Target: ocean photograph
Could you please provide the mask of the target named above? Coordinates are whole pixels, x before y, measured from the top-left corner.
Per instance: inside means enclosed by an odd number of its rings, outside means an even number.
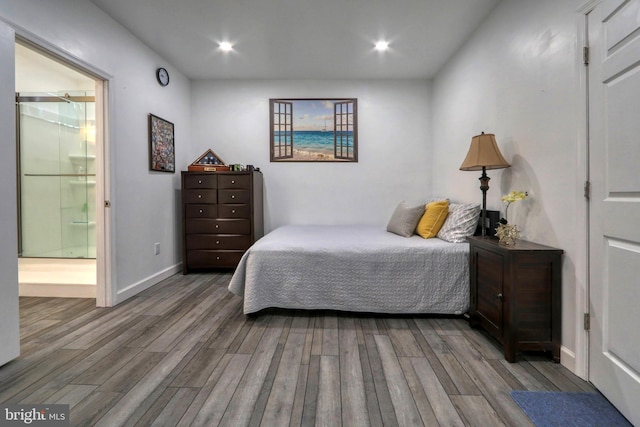
[[[356,100],[332,99],[315,100],[285,99],[272,99],[272,114],[271,121],[272,133],[271,137],[272,161],[356,161],[357,157],[356,110]]]

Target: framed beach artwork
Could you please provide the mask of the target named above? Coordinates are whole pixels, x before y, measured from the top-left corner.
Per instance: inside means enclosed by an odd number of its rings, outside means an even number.
[[[174,129],[174,124],[152,114],[149,114],[149,130],[150,152],[150,170],[175,173]]]
[[[357,118],[357,98],[332,98],[302,99],[270,99],[270,150],[271,162],[357,162],[358,157]]]

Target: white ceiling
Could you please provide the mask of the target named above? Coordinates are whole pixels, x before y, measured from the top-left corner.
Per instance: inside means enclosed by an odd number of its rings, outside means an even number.
[[[431,78],[467,39],[500,0],[90,0],[98,6],[191,79],[246,78],[283,79]],[[373,50],[373,45],[380,38],[390,42],[390,50],[382,53]],[[226,53],[219,50],[218,43],[222,41],[232,41],[235,50]]]

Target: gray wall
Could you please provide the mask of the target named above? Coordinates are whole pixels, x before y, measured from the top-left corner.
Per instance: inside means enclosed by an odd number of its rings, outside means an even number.
[[[228,163],[254,164],[264,172],[265,192],[265,227],[267,232],[283,224],[351,224],[355,223],[385,226],[397,204],[404,199],[409,203],[422,203],[431,196],[430,174],[431,160],[429,110],[430,86],[427,80],[298,81],[260,80],[219,80],[215,81],[197,81],[192,84],[192,132],[191,157],[195,158],[210,148]],[[330,98],[358,98],[358,163],[314,162],[310,163],[270,162],[269,139],[269,98]]]
[[[175,127],[176,167],[178,171],[187,163],[188,148],[191,139],[190,124],[190,81],[89,1],[58,0],[43,2],[36,0],[4,0],[0,18],[16,29],[16,33],[67,57],[109,80],[110,110],[109,119],[111,173],[108,180],[108,192],[105,196],[112,202],[110,228],[107,232],[111,240],[111,279],[113,286],[113,299],[116,303],[136,293],[175,271],[181,261],[180,211],[179,200],[180,174],[149,172],[148,114],[152,113],[174,123]],[[171,74],[171,84],[164,88],[156,84],[155,71],[158,66],[165,66]],[[153,245],[156,241],[161,244],[161,253],[154,256]],[[14,147],[14,142],[6,140],[2,145]],[[8,100],[3,100],[3,108],[7,108]]]
[[[499,197],[513,190],[528,191],[530,198],[509,207],[509,221],[518,225],[525,239],[560,248],[565,251],[563,267],[562,363],[575,370],[576,352],[581,356],[583,332],[579,332],[581,313],[576,310],[577,301],[584,295],[585,235],[585,208],[582,190],[584,179],[584,140],[580,140],[581,115],[585,108],[580,96],[583,67],[577,42],[581,16],[577,11],[580,2],[547,0],[532,2],[505,0],[500,3],[475,34],[439,73],[434,82],[434,140],[433,186],[446,194],[455,193],[468,202],[482,200],[477,181],[480,172],[463,172],[458,170],[468,149],[471,137],[483,131],[495,134],[503,155],[513,165],[509,169],[489,171],[488,208],[505,211]]]

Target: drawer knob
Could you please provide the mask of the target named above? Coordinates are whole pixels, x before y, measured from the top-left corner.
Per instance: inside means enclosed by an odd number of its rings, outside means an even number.
[[[201,199],[202,197],[202,195],[200,194],[198,194],[198,198]]]
[[[201,209],[200,208],[199,213],[203,213],[203,210]]]
[[[215,226],[216,229],[220,227],[219,226],[217,223]]]
[[[220,241],[216,241],[216,244],[220,244]]]
[[[232,180],[231,183],[234,184],[235,184],[235,180]]]
[[[235,195],[233,195],[232,194],[231,199],[235,199]]]
[[[234,209],[230,212],[233,214],[237,213],[236,212],[236,210]]]
[[[218,256],[217,255],[216,260],[220,260],[220,257]]]
[[[501,300],[503,299],[503,295],[502,293],[498,293],[496,296],[497,299]]]
[[[198,184],[202,184],[202,180],[198,180]]]

